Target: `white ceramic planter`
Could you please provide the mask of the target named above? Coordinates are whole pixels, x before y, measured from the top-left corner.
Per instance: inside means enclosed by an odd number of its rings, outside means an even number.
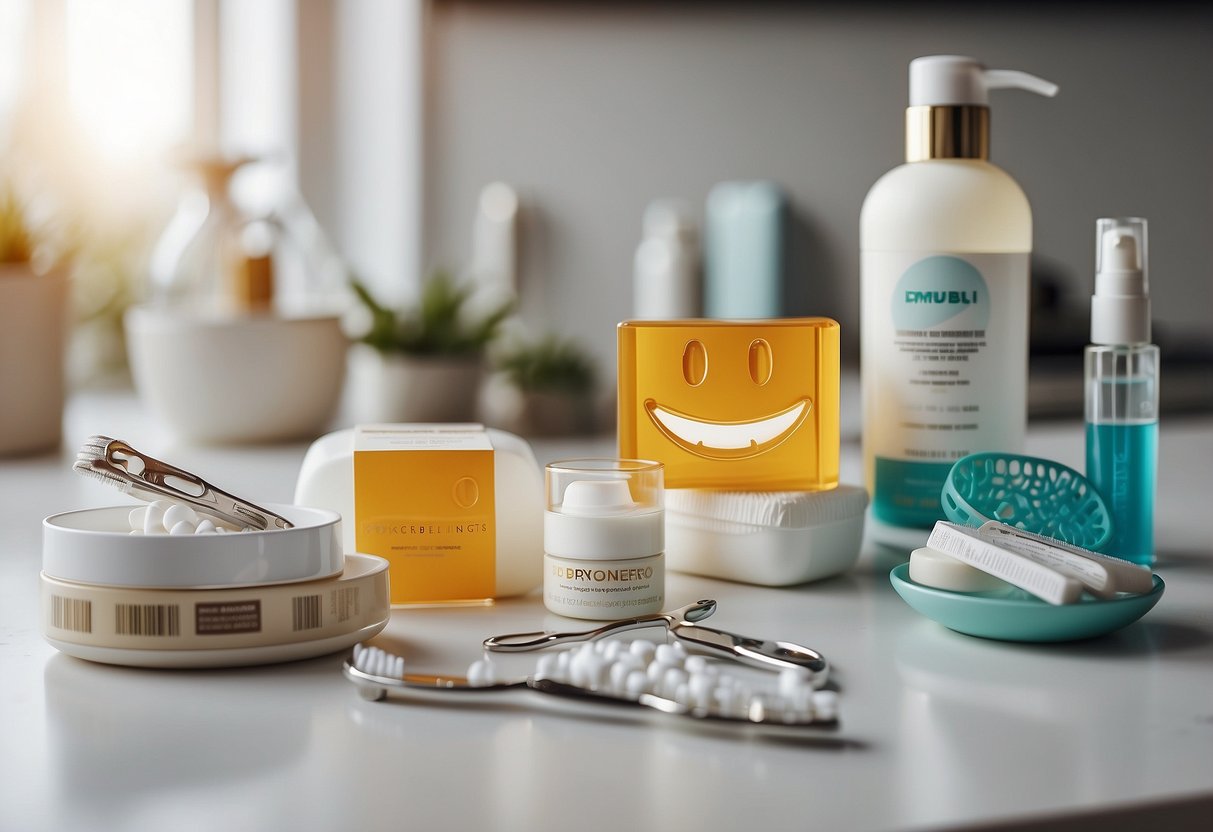
[[[67,280],[62,272],[36,276],[26,265],[0,265],[0,455],[30,454],[54,449],[61,442],[64,399],[64,361],[67,320]]]
[[[345,370],[346,341],[337,316],[285,318],[270,316],[236,317],[198,315],[146,306],[129,309],[125,319],[131,368],[137,390],[152,412],[184,440],[203,443],[269,442],[311,438],[325,432],[339,402]]]
[[[384,353],[364,344],[354,344],[350,350],[350,404],[355,420],[360,423],[439,422],[466,422],[475,420],[477,400],[483,377],[481,357],[417,357],[392,353]]]

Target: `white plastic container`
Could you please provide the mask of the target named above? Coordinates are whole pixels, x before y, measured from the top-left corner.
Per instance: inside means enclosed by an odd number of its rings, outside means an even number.
[[[512,434],[475,425],[384,425],[362,427],[358,430],[380,430],[390,434],[404,432],[411,448],[404,453],[425,454],[415,446],[429,435],[447,433],[446,439],[435,439],[448,447],[451,441],[473,442],[492,449],[492,512],[483,522],[492,527],[495,581],[479,599],[520,595],[538,587],[541,583],[543,495],[542,474],[528,443]],[[329,434],[315,441],[307,452],[296,484],[295,503],[337,511],[344,519],[343,536],[346,552],[368,551],[357,546],[357,528],[361,519],[355,501],[355,429],[346,429]],[[458,508],[451,504],[450,513],[467,506],[472,489],[468,473],[444,462],[437,471],[421,455],[400,461],[405,466],[418,465],[414,485],[430,493],[450,496],[462,502]],[[395,523],[403,517],[412,525],[443,522],[443,518],[418,517],[414,506],[402,505],[393,511]],[[402,600],[399,571],[393,570],[393,604],[421,602]],[[466,594],[457,593],[434,601],[478,600]],[[392,560],[398,553],[369,551]],[[452,480],[439,489],[437,481],[440,476]],[[427,558],[439,570],[438,558]],[[441,451],[445,453],[477,453],[473,451]],[[378,523],[383,518],[367,518]]]
[[[129,534],[130,505],[65,512],[44,519],[40,629],[50,645],[69,655],[97,662],[144,667],[222,667],[290,661],[334,652],[376,635],[389,619],[387,562],[381,558],[354,554],[342,556],[339,515],[327,510],[265,504],[295,524],[289,529],[195,535]]]
[[[952,462],[974,451],[1021,451],[1026,427],[1028,275],[1032,236],[1031,209],[1021,189],[1010,176],[987,161],[989,126],[988,89],[1010,86],[1052,96],[1057,86],[1021,72],[987,69],[973,59],[955,56],[929,56],[910,63],[910,106],[907,112],[907,163],[889,172],[870,189],[861,213],[861,354],[863,389],[865,479],[876,519],[891,525],[928,528],[941,517],[940,491]]]
[[[664,606],[664,555],[663,464],[644,460],[583,459],[551,463],[545,470],[547,508],[544,515],[544,602],[549,612],[580,619],[613,620],[659,612]]]
[[[823,579],[851,569],[860,555],[867,495],[862,487],[843,484],[832,490],[817,492],[725,492],[671,488],[666,493],[666,563],[671,570],[766,586],[787,586]]]

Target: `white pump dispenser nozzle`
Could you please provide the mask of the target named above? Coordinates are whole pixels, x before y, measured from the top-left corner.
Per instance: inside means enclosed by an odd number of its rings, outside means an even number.
[[[949,55],[935,55],[917,58],[910,62],[910,106],[988,106],[988,90],[993,89],[1016,88],[1051,97],[1059,91],[1057,85],[1033,75],[1016,70],[988,69],[974,58]]]
[[[1127,345],[1148,343],[1151,337],[1150,304],[1147,270],[1147,220],[1136,218],[1102,218],[1097,221],[1097,255],[1095,288],[1091,309],[1091,342],[1100,345]]]

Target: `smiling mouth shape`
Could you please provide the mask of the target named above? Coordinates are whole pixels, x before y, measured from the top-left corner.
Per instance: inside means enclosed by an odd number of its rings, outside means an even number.
[[[811,402],[806,398],[771,416],[739,422],[720,422],[704,421],[659,405],[654,399],[645,400],[645,409],[656,426],[667,438],[688,452],[710,459],[744,459],[767,452],[785,441],[803,424],[811,408]]]

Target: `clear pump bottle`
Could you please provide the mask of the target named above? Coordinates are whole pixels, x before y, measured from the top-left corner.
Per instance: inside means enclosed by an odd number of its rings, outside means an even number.
[[[1151,337],[1146,220],[1135,218],[1102,218],[1097,221],[1097,267],[1091,314],[1091,344],[1085,352],[1086,474],[1109,506],[1114,526],[1113,539],[1103,548],[1106,553],[1146,566],[1154,562],[1153,532],[1157,461],[1159,349],[1149,342]]]

